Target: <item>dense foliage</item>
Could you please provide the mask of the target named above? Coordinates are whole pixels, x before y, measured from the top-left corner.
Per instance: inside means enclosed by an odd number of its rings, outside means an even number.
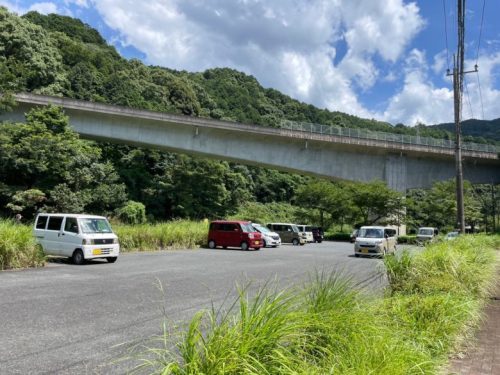
[[[238,208],[270,204],[301,206],[300,217],[309,222],[342,223],[370,223],[375,218],[397,212],[395,196],[379,183],[372,186],[323,183],[330,191],[328,197],[320,198],[314,189],[323,184],[307,177],[258,168],[121,145],[82,141],[68,126],[68,120],[59,109],[51,107],[29,113],[26,124],[0,124],[0,215],[20,214],[29,219],[39,209],[114,214],[131,221],[135,214],[128,201],[143,203],[147,219],[212,218],[243,214]],[[93,29],[79,20],[54,14],[45,16],[31,11],[20,18],[0,6],[0,92],[28,91],[188,115],[231,120],[266,126],[276,126],[283,120],[307,122],[452,138],[448,131],[422,126],[409,128],[322,109],[295,100],[273,89],[264,89],[254,77],[231,69],[219,68],[193,73],[146,65],[136,59],[126,60]],[[7,94],[0,102],[0,111],[12,104]],[[373,207],[367,207],[367,199],[381,195]]]

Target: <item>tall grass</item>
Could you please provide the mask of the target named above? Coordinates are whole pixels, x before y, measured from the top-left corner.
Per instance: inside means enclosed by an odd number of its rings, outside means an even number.
[[[167,222],[153,224],[128,225],[120,224],[114,224],[113,229],[118,236],[122,251],[141,251],[167,249],[195,248],[207,243],[208,223],[183,220]]]
[[[234,306],[222,314],[214,309],[197,313],[183,333],[175,351],[150,349],[158,358],[144,363],[153,371],[166,374],[432,374],[440,371],[450,353],[457,349],[457,345],[478,321],[495,274],[496,254],[499,244],[498,238],[481,236],[475,237],[469,236],[459,240],[430,246],[415,256],[387,257],[385,261],[389,278],[388,292],[382,297],[368,296],[354,287],[350,279],[340,274],[324,272],[317,272],[304,287],[282,290],[268,286],[254,293],[242,289]],[[169,339],[166,335],[163,340],[166,346]]]
[[[0,220],[0,270],[15,268],[36,267],[45,265],[45,258],[41,250],[37,245],[32,234],[31,227],[16,223],[10,220]]]

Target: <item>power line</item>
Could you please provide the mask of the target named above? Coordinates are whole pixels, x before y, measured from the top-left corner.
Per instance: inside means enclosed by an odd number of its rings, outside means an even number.
[[[467,80],[465,76],[464,75],[465,88],[467,99],[469,107],[469,111],[470,111],[471,118],[474,118],[473,110],[472,108],[471,101],[469,93]]]
[[[446,9],[445,0],[443,0],[443,8],[444,16],[445,34],[446,52],[447,65],[448,71],[450,70],[449,59],[448,41],[447,28],[447,16]]]
[[[481,39],[482,35],[483,23],[484,18],[485,6],[486,0],[483,0],[482,14],[481,18],[480,31],[478,41],[476,59],[476,65],[477,65],[479,53]]]
[[[481,107],[482,119],[483,121],[485,117],[484,114],[484,109],[483,102],[482,93],[479,76],[477,69],[477,64],[476,66],[476,74],[477,78],[478,86],[480,101]]]

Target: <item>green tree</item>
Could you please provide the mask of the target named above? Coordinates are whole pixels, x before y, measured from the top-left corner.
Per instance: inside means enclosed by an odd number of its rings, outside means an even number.
[[[362,224],[366,225],[370,225],[382,219],[388,223],[397,223],[397,217],[401,214],[402,206],[401,202],[402,198],[401,194],[388,188],[384,182],[379,181],[368,183],[351,184],[349,188],[351,192],[353,206],[359,215],[361,219]]]

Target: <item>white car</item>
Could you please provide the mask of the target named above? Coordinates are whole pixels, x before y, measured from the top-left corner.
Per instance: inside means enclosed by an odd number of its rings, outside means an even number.
[[[365,226],[360,228],[354,244],[354,253],[356,257],[363,255],[380,255],[382,256],[396,251],[396,244],[397,240],[396,235],[396,230],[391,228],[376,226]]]
[[[101,216],[72,214],[47,214],[43,213],[37,215],[33,231],[34,236],[46,255],[51,255],[67,257],[71,258],[74,264],[83,264],[87,259],[104,258],[110,263],[114,263],[119,255],[120,249],[118,238],[113,232],[107,219]]]
[[[262,234],[263,243],[263,247],[273,247],[275,248],[281,245],[281,239],[279,235],[266,227],[260,224],[254,223],[252,223],[252,225],[256,231],[257,231]]]
[[[306,242],[310,243],[314,242],[314,238],[312,230],[312,226],[308,225],[300,225],[298,224],[297,226],[299,230],[305,237]]]

